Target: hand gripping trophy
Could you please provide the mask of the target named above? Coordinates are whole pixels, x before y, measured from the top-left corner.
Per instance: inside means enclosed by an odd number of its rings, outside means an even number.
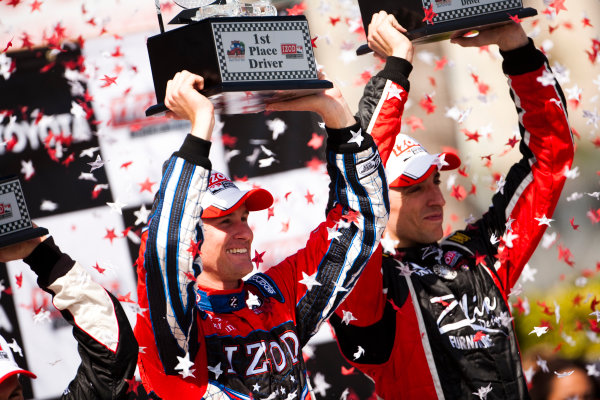
[[[214,103],[218,113],[230,114],[262,112],[266,103],[284,98],[298,97],[331,88],[333,83],[318,79],[307,19],[303,16],[277,16],[277,10],[269,0],[261,0],[241,2],[237,0],[219,0],[212,2],[205,0],[175,0],[184,9],[169,24],[184,24],[184,26],[165,32],[160,11],[160,4],[156,4],[161,34],[148,38],[147,44],[156,95],[158,103],[145,110],[147,116],[166,111],[163,101],[167,82],[178,72],[184,69],[202,76],[205,81],[202,93]]]
[[[536,15],[537,11],[530,7],[523,7],[523,0],[413,0],[409,1],[389,0],[358,0],[358,2],[366,34],[373,14],[383,10],[390,14],[394,15],[397,20],[406,30],[405,35],[415,44],[444,40],[467,33],[474,35],[478,32],[489,28]],[[356,50],[358,55],[364,54],[371,51],[365,43]]]

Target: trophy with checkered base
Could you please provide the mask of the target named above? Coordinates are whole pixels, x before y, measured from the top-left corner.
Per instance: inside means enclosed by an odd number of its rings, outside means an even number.
[[[145,111],[147,116],[166,111],[163,101],[166,91],[166,84],[176,73],[184,69],[202,76],[204,80],[204,89],[200,92],[213,101],[216,111],[225,114],[255,113],[264,110],[265,103],[307,95],[333,87],[331,82],[318,79],[308,23],[304,16],[276,16],[276,10],[268,0],[258,0],[252,3],[240,3],[236,0],[218,0],[209,4],[202,0],[176,0],[177,4],[185,8],[170,23],[187,25],[165,32],[162,26],[161,7],[157,4],[161,34],[148,38],[147,45],[158,104],[152,106]]]
[[[373,14],[382,10],[394,15],[400,24],[407,29],[406,36],[414,43],[424,43],[448,39],[455,34],[462,34],[472,31],[482,30],[495,25],[504,24],[514,20],[533,16],[538,13],[535,9],[523,6],[522,0],[358,0],[359,6],[364,27],[367,30]],[[366,44],[359,47],[356,52],[360,55],[371,51]]]
[[[8,177],[0,178],[0,247],[3,247],[47,234],[49,232],[44,228],[34,227],[30,219],[27,207],[20,183],[17,177],[12,176]]]

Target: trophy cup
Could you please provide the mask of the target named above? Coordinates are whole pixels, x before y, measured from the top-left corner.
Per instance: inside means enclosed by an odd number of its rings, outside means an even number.
[[[44,228],[34,227],[30,220],[28,210],[19,180],[14,176],[0,178],[0,247],[3,247],[47,234],[49,232]]]
[[[184,69],[202,76],[204,80],[204,88],[201,92],[213,102],[216,111],[223,114],[234,114],[260,112],[268,102],[307,95],[333,87],[331,82],[318,79],[308,23],[304,16],[278,16],[275,7],[267,0],[258,0],[252,3],[240,3],[236,0],[218,0],[214,2],[202,0],[176,0],[177,4],[185,8],[170,23],[184,26],[165,32],[162,23],[159,3],[157,7],[161,34],[148,38],[147,46],[158,104],[149,107],[146,111],[147,117],[167,110],[163,102],[167,83],[176,73]]]
[[[400,24],[407,29],[406,36],[414,43],[424,43],[448,39],[455,34],[460,34],[478,30],[482,30],[493,26],[510,22],[512,18],[524,18],[536,15],[537,11],[532,8],[524,8],[521,0],[375,0],[358,0],[359,6],[364,27],[366,32],[373,13],[383,10],[394,15]],[[364,44],[355,51],[359,55],[367,53],[371,50]]]

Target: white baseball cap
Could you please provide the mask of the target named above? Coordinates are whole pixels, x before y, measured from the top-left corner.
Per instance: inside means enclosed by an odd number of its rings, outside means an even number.
[[[36,375],[29,371],[23,369],[18,366],[15,361],[11,349],[4,338],[0,336],[0,383],[4,382],[8,378],[16,374],[23,374],[27,376],[32,378],[36,378]]]
[[[265,209],[269,207],[273,204],[273,196],[267,190],[260,188],[255,188],[248,190],[241,190],[226,176],[223,173],[212,170],[208,186],[208,190],[205,194],[201,204],[204,210],[201,218],[215,218],[224,216],[233,212],[243,204],[245,204],[248,211],[257,211]]]
[[[458,168],[461,162],[458,156],[451,152],[446,152],[435,154],[430,154],[420,143],[410,136],[403,134],[398,134],[392,151],[386,165],[386,172],[389,183],[389,187],[403,187],[422,182],[430,176],[435,170],[450,170]]]

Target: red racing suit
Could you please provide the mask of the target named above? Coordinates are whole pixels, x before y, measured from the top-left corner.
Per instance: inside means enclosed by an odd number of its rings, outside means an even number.
[[[196,286],[195,278],[201,270],[201,257],[194,258],[194,244],[202,242],[201,199],[205,192],[211,167],[208,157],[210,143],[188,135],[180,150],[166,162],[160,189],[156,196],[148,229],[144,234],[138,262],[138,293],[142,314],[138,316],[135,332],[140,345],[139,367],[143,383],[150,395],[168,399],[194,399],[309,398],[309,387],[301,349],[333,312],[356,282],[361,271],[377,246],[388,217],[389,206],[384,169],[372,138],[363,134],[358,124],[341,130],[329,130],[327,159],[330,178],[330,210],[325,221],[312,232],[305,247],[264,273],[257,273],[241,284],[238,289],[225,291]]]
[[[349,362],[374,380],[378,397],[386,399],[480,399],[527,399],[528,395],[517,342],[507,300],[509,293],[540,240],[546,227],[534,218],[551,217],[565,181],[565,170],[571,166],[574,153],[573,139],[567,120],[566,105],[562,91],[553,77],[545,57],[531,42],[527,46],[504,53],[503,69],[507,76],[519,118],[521,160],[511,167],[504,184],[494,196],[490,208],[479,220],[452,234],[440,243],[425,244],[414,248],[397,248],[394,255],[382,254],[381,245],[369,262],[353,291],[330,319],[341,351]],[[399,131],[401,114],[407,95],[407,77],[411,67],[404,59],[388,59],[387,67],[367,85],[360,109],[363,121],[378,144],[383,161],[387,160],[395,136]]]

